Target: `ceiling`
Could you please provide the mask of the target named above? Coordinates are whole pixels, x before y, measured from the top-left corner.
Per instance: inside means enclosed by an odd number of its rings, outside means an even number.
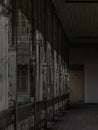
[[[95,1],[92,0],[91,2],[86,0],[82,1],[83,0],[73,0],[71,1],[67,0],[67,2],[64,1],[66,0],[52,0],[53,3],[55,7],[55,9],[60,19],[66,34],[67,39],[68,37],[69,43],[74,43],[91,44],[89,43],[97,44],[98,42],[98,2],[97,0]]]

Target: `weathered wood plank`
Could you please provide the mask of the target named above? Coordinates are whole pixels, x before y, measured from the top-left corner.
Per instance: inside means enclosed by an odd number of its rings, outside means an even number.
[[[0,113],[0,129],[2,129],[6,128],[11,125],[13,125],[14,121],[14,109],[7,109],[9,110],[5,110],[1,112]]]

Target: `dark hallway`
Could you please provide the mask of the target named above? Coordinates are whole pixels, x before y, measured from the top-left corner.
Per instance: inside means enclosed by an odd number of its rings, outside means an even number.
[[[98,130],[98,0],[0,0],[0,130],[45,130],[49,129],[58,130]]]

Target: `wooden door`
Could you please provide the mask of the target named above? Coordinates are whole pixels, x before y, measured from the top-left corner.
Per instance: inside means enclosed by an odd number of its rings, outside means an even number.
[[[70,103],[73,104],[80,104],[84,103],[84,71],[82,70],[72,70],[70,71],[69,82],[70,96]]]

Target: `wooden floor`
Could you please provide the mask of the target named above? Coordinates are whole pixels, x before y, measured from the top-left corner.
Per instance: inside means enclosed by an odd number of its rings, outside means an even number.
[[[60,117],[60,120],[59,121],[55,123],[53,130],[98,130],[98,105],[85,105],[83,106],[74,106],[70,108],[70,110],[64,113],[64,116]]]

